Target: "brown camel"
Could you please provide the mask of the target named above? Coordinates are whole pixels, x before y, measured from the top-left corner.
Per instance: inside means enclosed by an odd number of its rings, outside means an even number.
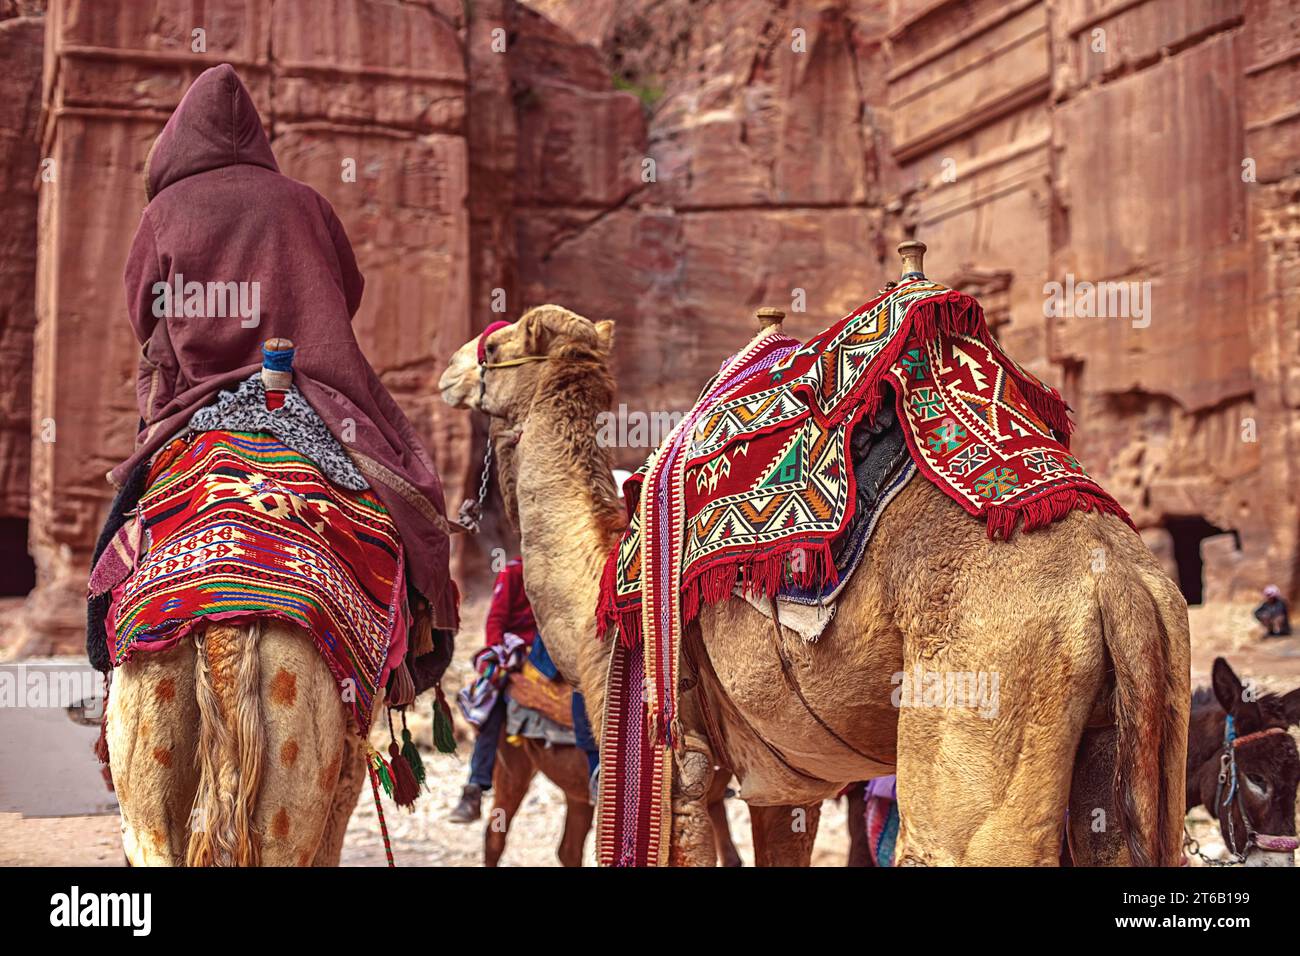
[[[507,741],[504,726],[498,746],[493,779],[493,807],[486,822],[484,842],[485,866],[496,867],[505,848],[508,831],[534,777],[539,771],[564,793],[566,806],[565,822],[557,855],[562,867],[581,867],[584,842],[593,820],[594,808],[590,803],[586,755],[579,747],[568,745],[545,746],[541,741],[524,738],[517,745]],[[740,858],[730,836],[723,799],[727,782],[725,776],[717,775],[708,806],[714,829],[715,851],[722,866],[740,866]]]
[[[105,722],[113,779],[120,805],[123,847],[132,866],[207,865],[338,866],[346,826],[366,777],[364,740],[350,727],[337,684],[307,633],[294,625],[266,619],[250,624],[207,624],[167,651],[140,654],[115,671]]]
[[[814,644],[778,628],[740,598],[705,608],[685,634],[680,712],[687,735],[673,774],[671,861],[708,866],[713,860],[711,825],[704,799],[719,765],[734,771],[752,814],[759,863],[807,864],[814,835],[817,805],[850,782],[896,771],[900,782],[899,861],[925,864],[1056,865],[1068,806],[1072,825],[1102,818],[1119,839],[1081,862],[1177,865],[1179,861],[1189,690],[1189,649],[1185,601],[1135,533],[1112,515],[1078,511],[1044,529],[997,543],[940,490],[919,476],[902,491],[881,518],[866,559],[844,591],[834,620]],[[557,668],[581,689],[594,713],[603,713],[608,642],[597,640],[594,612],[604,560],[624,526],[606,452],[597,441],[597,414],[609,408],[614,392],[608,365],[614,327],[547,304],[486,338],[487,367],[478,366],[476,339],[458,349],[439,383],[445,401],[491,415],[504,499],[520,530],[527,591]],[[893,706],[890,697],[900,672],[996,674],[1001,697],[994,716],[959,707]],[[700,713],[701,696],[716,719],[710,734]]]

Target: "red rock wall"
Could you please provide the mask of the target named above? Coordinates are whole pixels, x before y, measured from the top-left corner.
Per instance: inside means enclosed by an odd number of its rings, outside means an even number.
[[[1206,597],[1246,599],[1271,580],[1295,592],[1300,519],[1297,255],[1298,26],[1293,3],[1220,0],[1115,4],[1094,0],[896,0],[888,11],[867,2],[693,4],[666,0],[590,3],[536,0],[534,5],[601,48],[622,84],[654,96],[647,147],[660,175],[621,203],[554,237],[554,211],[525,217],[523,281],[534,298],[548,293],[582,312],[622,319],[620,385],[632,407],[686,407],[697,386],[748,331],[747,312],[763,303],[791,308],[793,289],[805,290],[807,312],[786,319],[797,333],[820,327],[866,297],[897,269],[892,246],[907,234],[929,243],[928,274],[979,294],[1008,349],[1040,375],[1064,388],[1080,422],[1077,450],[1131,511],[1157,550],[1173,555],[1167,527],[1190,515],[1237,534],[1204,542]],[[1047,317],[1045,282],[1075,280],[1150,282],[1150,319]]]
[[[40,109],[43,22],[38,15],[21,15],[16,5],[0,3],[0,223],[5,223],[0,233],[0,518],[24,518],[28,512],[30,476],[32,344],[35,322],[35,288],[37,181],[40,171],[36,132]]]
[[[1156,550],[1172,562],[1171,520],[1195,515],[1237,535],[1205,541],[1207,597],[1245,597],[1268,579],[1295,591],[1300,521],[1300,218],[1297,22],[1287,0],[1189,0],[1185,3],[1047,0],[727,0],[705,4],[668,0],[478,0],[470,9],[450,0],[168,0],[155,4],[51,0],[44,24],[44,115],[36,147],[32,111],[43,3],[0,0],[0,46],[26,51],[0,60],[0,160],[5,218],[19,225],[0,280],[0,516],[29,510],[41,584],[31,603],[48,633],[75,634],[86,559],[109,493],[101,474],[131,446],[133,344],[120,312],[122,259],[143,203],[140,170],[149,142],[194,75],[212,62],[234,62],[264,113],[283,169],[325,193],[348,227],[369,283],[357,330],[368,353],[436,454],[454,509],[461,487],[475,483],[483,436],[437,402],[434,380],[448,351],[490,321],[550,300],[618,323],[619,400],[636,412],[684,409],[719,361],[749,335],[756,306],[783,306],[792,333],[812,333],[866,298],[898,270],[893,245],[912,234],[929,243],[928,274],[978,294],[1010,351],[1063,390],[1077,410],[1079,453],[1132,511]],[[1047,317],[1045,282],[1075,280],[1151,282],[1150,325],[1120,319]],[[499,522],[461,554],[464,585],[486,578],[483,550],[509,539]],[[24,455],[29,387],[36,421],[53,418],[58,436]],[[41,185],[38,227],[31,186],[39,159],[53,159],[58,179]],[[193,27],[207,29],[207,53],[190,51]],[[635,466],[647,449],[622,447],[618,463]],[[356,159],[357,182],[342,181],[343,160]]]
[[[133,380],[137,349],[122,311],[121,275],[127,248],[144,204],[142,164],[151,141],[194,77],[213,63],[230,62],[240,71],[261,111],[283,172],[315,187],[331,201],[349,232],[368,285],[355,325],[364,350],[436,456],[455,502],[468,448],[469,421],[439,403],[435,384],[447,355],[470,334],[468,167],[465,133],[466,75],[458,5],[347,0],[172,0],[149,4],[54,0],[45,18],[44,105],[40,155],[51,158],[58,177],[41,188],[36,307],[39,323],[32,353],[34,416],[55,422],[57,439],[35,443],[30,482],[31,550],[38,567],[38,588],[28,601],[26,645],[39,650],[53,640],[75,647],[83,613],[81,596],[91,549],[111,493],[103,473],[130,451],[135,428]],[[192,49],[195,28],[205,29],[206,52]],[[354,163],[355,181],[343,174]]]

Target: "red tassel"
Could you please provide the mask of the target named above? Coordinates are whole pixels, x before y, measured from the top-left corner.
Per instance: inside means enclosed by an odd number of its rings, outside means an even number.
[[[419,784],[409,763],[401,754],[399,746],[394,739],[389,748],[389,763],[393,784],[392,797],[397,805],[413,812],[415,800],[419,797]]]

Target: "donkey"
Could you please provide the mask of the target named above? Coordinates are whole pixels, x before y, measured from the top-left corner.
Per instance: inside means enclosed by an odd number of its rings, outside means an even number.
[[[1284,695],[1250,693],[1225,659],[1219,656],[1213,663],[1211,687],[1198,689],[1193,697],[1189,725],[1186,789],[1188,810],[1201,804],[1217,819],[1227,847],[1234,861],[1250,866],[1293,866],[1296,838],[1296,799],[1300,776],[1300,751],[1286,727],[1300,722],[1300,687]]]

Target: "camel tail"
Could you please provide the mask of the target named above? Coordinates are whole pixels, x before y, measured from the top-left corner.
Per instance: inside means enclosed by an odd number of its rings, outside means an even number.
[[[1186,757],[1188,680],[1188,637],[1185,601],[1169,579],[1153,565],[1098,574],[1103,639],[1113,670],[1111,709],[1116,733],[1113,791],[1121,829],[1133,866],[1177,866],[1181,858],[1183,781]]]
[[[199,782],[190,824],[187,866],[258,866],[261,846],[252,821],[262,780],[265,745],[265,726],[261,712],[259,647],[262,625],[256,623],[237,625],[211,625],[196,632],[195,688],[200,719],[198,750]]]

